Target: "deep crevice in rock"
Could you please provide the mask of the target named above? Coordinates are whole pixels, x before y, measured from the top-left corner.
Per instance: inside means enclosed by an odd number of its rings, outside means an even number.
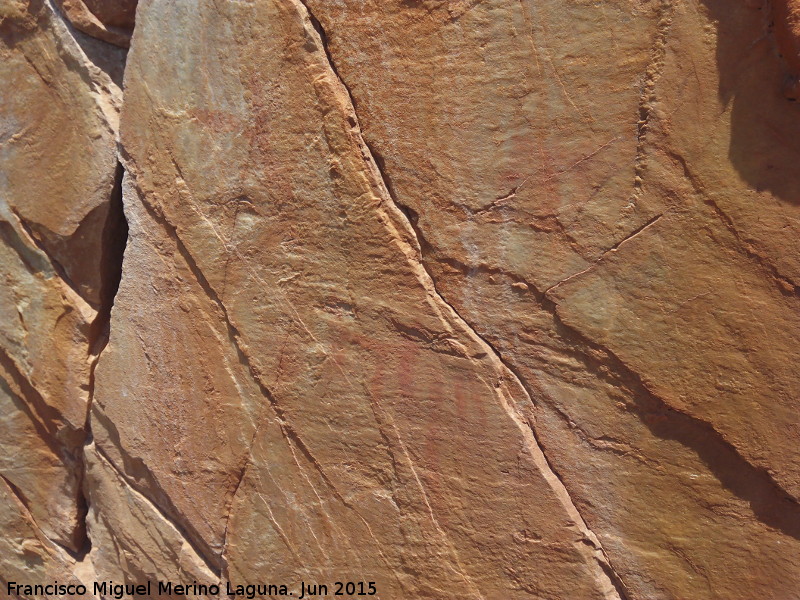
[[[115,172],[115,180],[109,203],[108,215],[101,236],[102,259],[101,264],[101,274],[100,305],[97,316],[92,324],[90,353],[96,356],[100,354],[107,343],[108,339],[111,311],[122,278],[122,264],[128,236],[128,225],[123,211],[122,192],[122,179],[124,171],[122,166],[118,161]]]
[[[110,195],[107,218],[101,236],[101,274],[100,305],[96,316],[90,327],[89,336],[89,354],[91,365],[88,386],[88,398],[84,429],[86,438],[85,446],[92,443],[91,412],[95,389],[95,372],[98,361],[109,340],[111,312],[121,280],[123,258],[128,238],[128,224],[123,211],[122,192],[122,179],[124,172],[122,166],[118,161],[115,171],[114,186]],[[85,456],[81,453],[79,488],[81,492],[79,500],[79,509],[83,525],[82,530],[82,544],[80,550],[74,557],[77,561],[83,560],[91,550],[91,542],[86,523],[90,503],[85,484],[86,471]]]

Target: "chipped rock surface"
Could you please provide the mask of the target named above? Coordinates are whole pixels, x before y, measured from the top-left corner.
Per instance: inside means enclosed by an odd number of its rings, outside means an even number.
[[[124,48],[128,48],[135,21],[136,0],[54,0],[65,16],[78,30],[91,36]]]
[[[285,583],[299,596],[299,582],[374,581],[381,599],[789,600],[800,596],[800,297],[800,106],[795,100],[800,67],[800,5],[794,0],[611,0],[599,3],[528,0],[195,0],[5,0],[0,6],[0,331],[0,582],[75,581]]]

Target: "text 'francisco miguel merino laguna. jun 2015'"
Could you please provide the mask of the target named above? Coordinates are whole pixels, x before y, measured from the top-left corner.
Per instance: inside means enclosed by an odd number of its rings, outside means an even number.
[[[238,585],[228,582],[216,584],[190,583],[179,583],[158,580],[141,583],[119,583],[112,581],[93,582],[90,586],[80,583],[63,583],[56,581],[43,584],[30,584],[11,581],[7,583],[7,595],[23,598],[54,597],[81,598],[112,598],[116,600],[145,596],[150,597],[198,596],[213,597],[224,595],[230,598],[245,598],[249,600],[265,597],[293,597],[297,599],[334,597],[349,598],[375,596],[378,592],[375,581],[337,581],[330,583],[306,582],[302,581],[295,585],[279,584],[242,584]]]

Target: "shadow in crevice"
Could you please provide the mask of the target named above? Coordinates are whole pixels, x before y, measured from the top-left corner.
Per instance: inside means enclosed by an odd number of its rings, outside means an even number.
[[[772,10],[768,0],[759,9],[742,0],[703,0],[710,18],[714,20],[717,28],[717,43],[716,56],[719,73],[719,97],[725,105],[732,104],[729,158],[739,174],[756,191],[769,191],[780,200],[794,204],[800,204],[800,128],[800,101],[790,101],[785,95],[785,90],[793,75],[781,55],[776,41]]]
[[[767,526],[800,541],[800,503],[781,486],[768,471],[753,464],[730,442],[710,424],[690,414],[678,411],[651,391],[640,376],[608,349],[595,343],[562,319],[557,306],[546,298],[541,301],[543,307],[553,315],[554,323],[561,338],[573,348],[573,356],[601,379],[626,391],[631,400],[624,408],[636,416],[655,437],[676,442],[691,450],[726,489],[748,505],[756,519]]]

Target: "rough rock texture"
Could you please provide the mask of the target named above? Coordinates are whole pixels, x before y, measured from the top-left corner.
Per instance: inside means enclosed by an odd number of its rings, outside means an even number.
[[[795,0],[578,1],[478,0],[143,0],[132,2],[6,0],[0,9],[2,48],[0,103],[0,266],[8,284],[0,290],[1,481],[0,576],[6,581],[43,579],[285,583],[299,596],[299,582],[375,581],[380,598],[695,600],[789,600],[800,596],[800,298],[800,107],[795,101],[800,71],[800,4]]]
[[[54,0],[66,17],[77,29],[92,36],[124,48],[128,48],[135,21],[136,0]]]
[[[125,56],[73,31],[49,3],[5,1],[0,7],[0,157],[0,263],[3,275],[0,290],[0,422],[2,498],[0,504],[3,525],[0,579],[21,580],[25,572],[58,576],[86,551],[83,447],[87,434],[87,412],[93,386],[93,368],[106,336],[109,302],[113,296],[115,261],[119,261],[120,232],[125,228],[113,214],[121,198],[113,192],[118,175],[115,143],[121,92],[112,79],[114,62],[120,74]]]

